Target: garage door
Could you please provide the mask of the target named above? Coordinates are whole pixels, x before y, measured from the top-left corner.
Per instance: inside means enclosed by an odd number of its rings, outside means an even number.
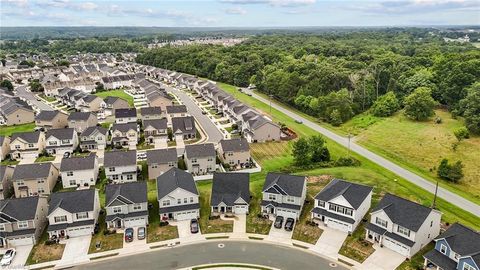
[[[93,229],[91,226],[86,226],[88,227],[78,227],[70,229],[68,229],[68,236],[73,237],[89,235],[92,233]]]
[[[337,220],[328,218],[327,221],[327,226],[331,228],[346,232],[350,231],[349,230],[350,224],[345,223],[338,221]]]
[[[15,247],[15,246],[32,245],[33,243],[33,238],[31,237],[21,237],[17,238],[11,239],[8,240],[8,244]]]
[[[141,217],[139,218],[134,218],[126,220],[125,221],[125,227],[134,227],[145,226],[146,224],[145,218]]]
[[[246,214],[248,211],[248,206],[246,205],[238,205],[236,206],[235,207],[235,214]]]
[[[185,220],[189,220],[194,219],[198,217],[198,211],[196,210],[190,210],[192,211],[177,212],[175,216],[176,220],[180,221]]]
[[[383,241],[383,245],[388,248],[404,256],[408,257],[409,255],[409,247],[408,247],[393,240],[387,237],[384,237]]]
[[[286,218],[292,218],[297,219],[297,212],[292,210],[282,209],[277,209],[277,215]]]

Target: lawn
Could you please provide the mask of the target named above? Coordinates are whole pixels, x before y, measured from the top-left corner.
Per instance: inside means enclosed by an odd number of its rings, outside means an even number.
[[[343,255],[361,263],[363,262],[375,251],[371,243],[365,240],[365,234],[364,223],[360,223],[356,230],[354,231],[352,235],[348,236],[340,249],[339,254]]]
[[[35,123],[29,123],[25,124],[10,126],[1,126],[0,129],[0,136],[11,136],[13,133],[28,132],[34,131],[35,127]]]
[[[0,165],[16,165],[20,162],[19,160],[15,160],[5,159],[6,160],[2,160],[0,163]]]
[[[127,101],[128,101],[129,106],[132,107],[134,106],[134,101],[133,97],[129,95],[122,90],[108,90],[110,91],[105,91],[96,93],[95,95],[100,97],[104,99],[105,98],[108,96],[112,96],[121,98]]]
[[[247,215],[246,226],[246,233],[264,234],[265,235],[269,233],[271,227],[272,221],[266,218],[261,217],[261,208],[260,204],[262,199],[262,191],[266,173],[261,171],[260,173],[250,174],[250,189],[252,198],[251,199],[249,209],[249,214]]]
[[[112,250],[119,249],[123,247],[123,242],[124,242],[122,233],[105,234],[106,230],[107,230],[105,220],[105,213],[100,215],[98,221],[100,229],[98,233],[92,236],[89,249],[89,254],[107,251]],[[95,248],[98,241],[100,244],[100,249]]]
[[[39,241],[32,249],[27,260],[26,265],[30,265],[40,263],[51,261],[60,260],[62,257],[65,246],[65,244],[56,244],[46,245],[45,243],[48,239],[48,233],[46,227]]]
[[[35,161],[35,163],[46,162],[55,160],[55,157],[53,156],[39,156]]]
[[[53,97],[49,97],[45,95],[43,93],[39,95],[39,97],[47,101],[48,102],[55,102],[57,99]]]
[[[150,243],[162,241],[178,238],[179,237],[178,232],[177,226],[165,225],[167,226],[161,226],[160,227],[158,223],[154,224],[150,224],[147,230],[147,243]]]
[[[228,220],[214,219],[213,220],[209,219],[211,210],[210,207],[210,197],[212,185],[212,181],[202,181],[197,183],[197,187],[200,194],[200,218],[199,223],[202,234],[217,233],[222,233],[233,232],[233,221]]]
[[[424,260],[423,255],[434,248],[435,246],[433,242],[432,242],[426,246],[418,252],[409,260],[405,260],[401,265],[397,267],[397,270],[412,270],[423,269],[424,265]]]

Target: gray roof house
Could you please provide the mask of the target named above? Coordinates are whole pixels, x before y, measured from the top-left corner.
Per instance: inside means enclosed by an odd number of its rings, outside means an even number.
[[[6,198],[9,198],[13,193],[13,187],[12,178],[14,170],[14,166],[0,165],[0,200],[2,200]]]
[[[107,129],[101,126],[92,126],[94,127],[89,127],[83,131],[80,135],[80,147],[84,150],[90,150],[88,151],[97,150],[103,150],[106,148],[108,137],[107,138],[108,131]]]
[[[177,152],[175,148],[164,148],[166,149],[151,150],[147,152],[148,177],[148,179],[157,179],[157,177],[161,175],[165,172],[174,167],[177,168],[178,166],[178,159]]]
[[[41,127],[45,129],[56,128],[63,128],[67,126],[68,126],[68,115],[60,111],[56,110],[49,111],[43,110],[35,116],[35,123],[37,127]]]
[[[61,128],[59,129],[49,129],[46,133],[45,137],[46,141],[46,151],[50,154],[54,154],[52,155],[58,154],[62,155],[66,152],[72,153],[77,147],[79,143],[77,133],[74,128]]]
[[[137,112],[135,108],[124,108],[120,109],[116,109],[115,112],[115,123],[119,124],[128,123],[136,123],[137,121]]]
[[[106,176],[109,180],[115,183],[133,182],[137,181],[137,158],[136,151],[113,151],[105,152],[104,157],[104,164]]]
[[[214,173],[212,187],[211,201],[212,213],[219,214],[229,213],[236,214],[247,214],[249,211],[250,194],[249,185],[249,173]]]
[[[22,164],[16,166],[13,174],[12,179],[15,195],[16,198],[24,197],[44,195],[50,194],[54,187],[57,181],[59,172],[57,168],[50,162],[46,162],[44,163]]]
[[[144,122],[147,120],[161,119],[164,118],[164,115],[161,107],[145,107],[140,109],[141,116],[141,120]]]
[[[183,138],[183,140],[194,139],[196,136],[196,130],[195,121],[193,117],[191,116],[187,116],[183,117],[175,117],[171,119],[172,125],[172,131],[176,139],[178,137]]]
[[[285,218],[290,218],[298,219],[300,215],[306,196],[306,186],[307,182],[305,176],[300,176],[276,173],[268,173],[266,177],[262,192],[262,200],[261,205],[262,213],[267,215],[282,216]]]
[[[106,190],[106,202],[105,206],[106,210],[106,219],[107,227],[112,228],[120,228],[131,227],[146,226],[148,223],[148,209],[147,188],[147,184],[144,182],[134,182],[128,183],[107,185]]]
[[[213,143],[207,143],[203,144],[194,144],[185,146],[185,154],[184,156],[186,165],[189,172],[195,175],[199,175],[210,174],[216,170],[216,153],[215,148]]]
[[[61,162],[60,169],[60,173],[62,177],[62,184],[64,188],[86,187],[95,185],[99,172],[99,166],[97,157],[95,153],[91,153],[90,155],[86,156],[63,158]]]
[[[218,154],[220,159],[224,164],[228,164],[230,170],[242,169],[243,168],[248,168],[252,166],[252,161],[250,153],[250,149],[248,141],[244,138],[236,138],[232,139],[226,140],[221,140],[218,145]]]
[[[80,133],[82,132],[89,127],[96,126],[98,122],[97,118],[93,113],[89,112],[72,112],[69,116],[67,120],[68,120],[68,127],[71,128],[75,128],[76,131]]]

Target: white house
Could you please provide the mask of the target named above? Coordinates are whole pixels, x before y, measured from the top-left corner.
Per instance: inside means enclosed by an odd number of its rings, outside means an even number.
[[[105,152],[104,157],[104,163],[105,173],[107,178],[114,183],[118,183],[133,182],[137,181],[137,174],[136,151],[132,151],[115,151]]]
[[[59,129],[49,129],[46,133],[46,150],[49,154],[56,155],[62,155],[67,152],[72,153],[77,147],[79,143],[77,133],[74,128],[61,128]]]
[[[249,184],[249,173],[214,173],[213,179],[211,199],[211,213],[216,214],[230,213],[233,214],[248,214],[249,210],[250,195]]]
[[[137,112],[135,108],[123,108],[119,109],[116,109],[115,112],[115,123],[119,124],[132,123],[136,123],[137,121]]]
[[[146,226],[148,223],[148,210],[147,187],[146,182],[130,182],[132,183],[114,184],[107,185],[106,190],[106,203],[105,207],[106,211],[106,223],[108,228],[120,228],[131,227]]]
[[[87,150],[92,151],[99,150],[103,150],[106,148],[108,137],[108,131],[106,128],[99,126],[95,126],[93,127],[89,127],[83,131],[80,135],[80,146],[82,150]]]
[[[83,157],[77,157],[63,158],[61,162],[60,168],[60,172],[62,177],[62,182],[63,188],[67,188],[86,187],[95,185],[96,181],[98,177],[99,170],[99,166],[97,156],[93,153]]]

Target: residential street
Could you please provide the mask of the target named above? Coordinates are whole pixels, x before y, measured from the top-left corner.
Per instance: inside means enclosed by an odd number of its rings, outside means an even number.
[[[326,260],[307,251],[303,251],[293,248],[256,242],[228,241],[223,242],[215,241],[198,244],[188,245],[176,247],[168,250],[162,250],[118,258],[111,260],[83,265],[73,269],[87,269],[91,270],[112,269],[176,269],[205,264],[218,263],[242,263],[262,265],[283,269],[299,269],[306,270],[310,269],[321,270],[336,269],[343,270],[347,268],[339,266],[333,268],[329,266],[330,261]],[[224,244],[224,247],[219,246],[220,243]]]
[[[427,180],[376,154],[353,142],[350,142],[350,149],[358,154],[387,169],[426,190],[433,194],[435,191],[435,184]],[[290,116],[295,119],[303,122],[303,124],[317,131],[328,138],[333,140],[343,146],[348,148],[348,138],[343,137],[309,120],[299,115],[294,112],[272,102],[271,106],[276,109]],[[462,209],[474,214],[480,217],[480,206],[439,186],[438,191],[438,196],[443,199],[457,206]],[[246,90],[245,92],[251,93],[253,97],[269,105],[270,101],[256,94],[252,91]]]
[[[27,90],[25,85],[21,85],[23,86],[20,86],[15,89],[17,93],[16,92],[16,96],[25,98],[27,100],[31,102],[32,106],[36,107],[39,110],[54,110],[53,108],[41,101],[38,101],[33,93]]]

